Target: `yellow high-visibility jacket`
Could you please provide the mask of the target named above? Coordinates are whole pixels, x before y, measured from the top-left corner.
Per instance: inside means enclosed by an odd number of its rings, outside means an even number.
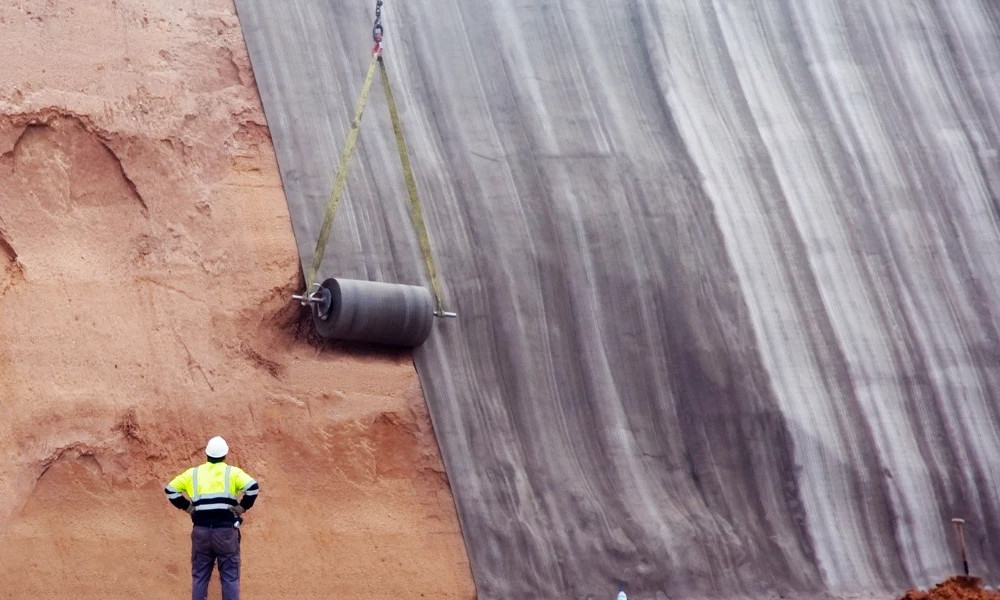
[[[203,526],[238,526],[242,520],[233,509],[238,505],[247,510],[252,507],[259,493],[259,484],[240,468],[221,462],[206,462],[200,465],[188,469],[170,481],[165,490],[168,500],[179,509],[186,510],[193,505],[192,518],[194,525]]]

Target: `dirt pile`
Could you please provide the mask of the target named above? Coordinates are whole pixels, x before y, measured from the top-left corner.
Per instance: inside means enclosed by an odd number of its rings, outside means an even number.
[[[1000,600],[1000,591],[994,590],[988,590],[983,588],[981,579],[973,577],[957,576],[937,584],[928,591],[911,590],[902,596],[899,600]]]
[[[236,462],[260,480],[263,494],[245,529],[244,588],[249,598],[302,598],[471,597],[473,589],[451,497],[409,354],[318,347],[299,329],[286,301],[297,283],[298,261],[272,149],[233,5],[227,0],[105,0],[72,4],[34,0],[5,3],[0,14],[0,183],[0,504],[0,598],[176,598],[188,590],[188,520],[164,501],[163,482],[199,458],[210,435],[227,436]]]

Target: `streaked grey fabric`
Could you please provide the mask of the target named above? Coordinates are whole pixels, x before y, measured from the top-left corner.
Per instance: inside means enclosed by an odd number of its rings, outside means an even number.
[[[994,582],[1000,575],[1000,227],[1000,4],[991,0],[745,0],[413,0],[386,3],[387,62],[397,90],[446,296],[462,317],[438,324],[415,356],[454,493],[480,598],[611,598],[620,579],[637,598],[694,597],[891,589],[938,580],[959,569],[950,517],[965,516],[973,571]],[[370,49],[370,3],[338,0],[236,0],[279,161],[302,260],[308,263]],[[382,95],[376,85],[361,134],[361,145],[322,274],[425,285]]]

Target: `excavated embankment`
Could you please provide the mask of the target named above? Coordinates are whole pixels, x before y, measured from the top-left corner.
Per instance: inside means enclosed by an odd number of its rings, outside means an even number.
[[[0,598],[176,598],[188,593],[189,523],[161,496],[164,481],[199,458],[206,438],[217,433],[229,438],[236,462],[261,480],[263,493],[244,530],[244,590],[249,598],[320,598],[333,593],[354,598],[467,598],[474,594],[454,508],[410,355],[315,345],[286,301],[297,285],[298,260],[272,149],[234,9],[229,0],[159,2],[140,0],[58,3],[31,0],[0,6],[0,230],[0,483]]]

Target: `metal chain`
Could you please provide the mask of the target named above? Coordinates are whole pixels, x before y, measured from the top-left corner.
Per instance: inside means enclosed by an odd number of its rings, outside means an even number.
[[[372,33],[374,42],[378,45],[382,40],[384,31],[381,22],[381,11],[383,3],[383,0],[376,0],[375,16]]]

